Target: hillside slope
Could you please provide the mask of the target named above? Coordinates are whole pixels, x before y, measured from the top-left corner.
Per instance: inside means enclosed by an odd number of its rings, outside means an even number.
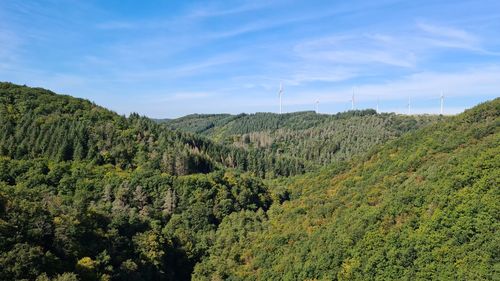
[[[317,173],[298,177],[280,184],[288,184],[286,200],[280,204],[274,204],[265,216],[250,212],[235,213],[225,219],[217,231],[217,240],[209,252],[210,256],[195,267],[194,280],[494,280],[500,276],[500,158],[500,98],[478,106],[445,122],[440,122],[404,136],[385,145],[365,158],[345,166],[334,166]]]
[[[375,146],[397,137],[403,134],[445,118],[441,116],[408,116],[392,114],[378,114],[373,110],[359,110],[340,113],[333,115],[319,114],[309,111],[283,114],[265,113],[230,115],[225,114],[213,115],[190,115],[177,119],[167,120],[163,123],[172,129],[201,134],[220,143],[251,151],[262,152],[266,155],[285,156],[303,161],[309,171],[313,170],[323,165],[335,162],[349,160],[354,157],[365,153]]]
[[[0,91],[0,280],[93,280],[189,280],[194,265],[202,259],[213,242],[215,232],[222,219],[233,212],[244,210],[263,212],[270,206],[271,200],[267,187],[260,179],[224,167],[222,156],[230,155],[237,149],[229,149],[205,139],[190,134],[173,132],[137,115],[126,118],[84,100],[58,95],[46,90],[1,83]]]
[[[122,168],[136,168],[145,166],[175,175],[181,175],[197,173],[208,173],[222,167],[235,168],[244,171],[249,171],[258,176],[278,176],[304,173],[305,164],[297,158],[277,155],[267,155],[262,152],[251,152],[238,148],[215,143],[207,138],[188,133],[171,130],[137,114],[132,114],[127,118],[96,105],[88,101],[67,96],[59,95],[44,89],[16,85],[9,83],[0,83],[0,156],[7,156],[14,159],[31,159],[41,157],[47,157],[56,161],[89,160],[99,165],[106,164],[116,165]]]

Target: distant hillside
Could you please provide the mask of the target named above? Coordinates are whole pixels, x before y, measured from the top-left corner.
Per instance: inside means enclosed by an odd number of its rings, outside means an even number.
[[[127,118],[84,100],[56,94],[47,90],[16,85],[9,83],[0,83],[0,154],[16,159],[47,157],[59,161],[88,160],[100,165],[111,164],[124,168],[151,167],[173,175],[211,172],[221,167],[235,168],[265,178],[300,174],[336,160],[349,160],[352,156],[364,153],[377,144],[434,121],[438,117],[408,117],[392,115],[378,115],[371,111],[358,111],[329,116],[307,112],[279,115],[266,113],[251,115],[195,115],[158,124],[150,119],[134,114]],[[176,131],[177,126],[188,129]],[[207,130],[207,121],[212,127]],[[202,136],[192,133],[199,132]]]
[[[189,115],[176,119],[167,119],[160,121],[173,129],[193,132],[213,137],[227,137],[232,135],[236,135],[254,132],[274,130],[285,128],[303,129],[312,127],[321,123],[327,119],[327,115],[320,115],[310,111],[289,113],[281,114],[269,113],[241,114],[237,115],[223,114],[195,114]]]
[[[235,213],[225,219],[217,231],[217,240],[209,252],[210,256],[196,267],[193,280],[495,280],[499,277],[500,256],[499,241],[500,216],[500,98],[478,106],[460,115],[434,124],[390,142],[358,161],[342,166],[334,165],[319,172],[280,181],[276,183],[282,203],[273,205],[266,215],[250,212]]]
[[[337,161],[349,160],[353,157],[365,153],[375,146],[397,137],[405,133],[445,118],[441,116],[408,116],[392,114],[378,114],[373,110],[359,110],[330,115],[320,114],[310,111],[282,114],[266,113],[231,115],[224,114],[216,115],[189,115],[181,118],[164,121],[165,125],[172,129],[187,132],[194,132],[208,137],[220,143],[244,149],[248,151],[261,151],[268,155],[278,156],[282,155],[301,160],[309,170]]]
[[[251,153],[242,149],[224,146],[194,134],[171,130],[137,114],[133,114],[126,118],[85,100],[56,94],[44,89],[16,85],[9,83],[0,83],[0,154],[15,159],[28,159],[44,157],[59,161],[85,160],[92,161],[98,165],[111,164],[123,168],[135,168],[147,166],[174,175],[211,172],[221,167],[228,167],[251,172],[259,176],[299,174],[305,172],[305,166],[300,160],[278,155],[266,155],[261,152]]]
[[[176,130],[180,130],[195,133],[201,134],[205,133],[212,128],[216,126],[222,126],[233,120],[241,115],[217,114],[192,114],[180,118],[174,119],[156,119],[155,121],[159,123],[166,124],[170,128]]]

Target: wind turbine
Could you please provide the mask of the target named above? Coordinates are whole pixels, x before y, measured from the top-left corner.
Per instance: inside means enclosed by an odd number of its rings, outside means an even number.
[[[352,106],[351,110],[354,110],[355,106],[355,99],[354,90],[354,86],[352,89],[352,93],[351,106]]]
[[[411,115],[411,96],[408,96],[408,115]]]
[[[440,102],[440,114],[443,115],[444,100],[444,96],[443,91],[441,91]]]
[[[283,86],[281,82],[280,82],[279,95],[279,114],[282,114],[282,102]]]
[[[379,98],[377,98],[376,111],[376,113],[379,113]]]
[[[316,114],[320,113],[319,112],[319,100],[316,100],[315,107]]]

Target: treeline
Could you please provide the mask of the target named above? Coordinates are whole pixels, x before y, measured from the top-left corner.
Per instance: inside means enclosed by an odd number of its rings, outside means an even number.
[[[279,190],[288,200],[276,201],[264,216],[254,212],[233,213],[219,226],[214,244],[209,251],[210,255],[195,267],[193,280],[495,280],[498,276],[499,255],[498,232],[500,225],[500,98],[467,111],[463,114],[403,136],[364,156],[357,161],[341,165],[334,165],[317,173],[276,181],[274,190]]]
[[[392,114],[377,114],[374,109],[348,111],[332,115],[318,114],[310,111],[282,114],[264,113],[233,115],[222,114],[216,115],[190,115],[177,119],[163,121],[170,128],[182,131],[200,133],[215,141],[232,147],[241,148],[254,154],[268,155],[277,158],[283,157],[300,160],[308,172],[324,165],[340,161],[349,160],[356,156],[364,154],[377,145],[396,138],[405,133],[442,119],[445,117],[424,115],[418,116],[408,116]]]
[[[7,156],[13,159],[32,159],[44,156],[55,161],[89,160],[97,165],[110,164],[118,166],[122,169],[144,167],[158,170],[174,175],[182,175],[211,172],[221,168],[228,167],[251,172],[255,175],[262,177],[288,176],[305,172],[307,168],[301,159],[285,156],[271,155],[261,152],[252,152],[215,143],[205,138],[186,133],[170,130],[145,117],[133,114],[126,118],[87,101],[66,96],[57,95],[47,90],[16,85],[9,83],[0,83],[0,155]]]
[[[270,113],[240,114],[236,115],[224,114],[193,114],[175,119],[157,119],[156,122],[166,124],[169,128],[201,134],[214,137],[223,136],[239,135],[253,132],[275,130],[286,128],[296,130],[311,128],[332,120],[348,118],[358,116],[376,115],[376,111],[370,109],[366,110],[356,110],[338,113],[334,115],[318,114],[312,111],[297,112],[280,114]]]

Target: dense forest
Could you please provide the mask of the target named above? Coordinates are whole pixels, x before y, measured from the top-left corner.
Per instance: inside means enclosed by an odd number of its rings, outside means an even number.
[[[3,83],[0,87],[0,153],[0,280],[188,280],[194,266],[205,255],[212,244],[217,227],[228,214],[244,210],[263,212],[271,205],[271,195],[261,179],[224,166],[225,162],[217,159],[236,150],[216,145],[203,138],[164,129],[147,118],[134,114],[126,118],[84,100],[58,95],[46,90]]]
[[[286,186],[288,200],[273,204],[264,216],[243,211],[229,215],[218,228],[214,245],[209,251],[210,256],[195,267],[194,280],[498,280],[500,260],[499,233],[500,221],[500,98],[472,109],[445,122],[440,122],[404,136],[383,146],[353,162],[333,165],[319,172],[280,181],[276,184]]]
[[[318,114],[309,111],[283,114],[264,113],[231,115],[224,114],[214,115],[191,115],[177,119],[156,121],[167,125],[171,129],[204,135],[219,143],[237,148],[242,148],[253,153],[263,153],[275,157],[286,156],[303,161],[308,171],[316,169],[326,164],[348,160],[365,153],[378,144],[394,139],[407,132],[412,131],[431,123],[444,119],[445,117],[428,115],[414,116],[398,115],[391,113],[377,114],[375,110],[357,110],[340,113],[334,115]]]
[[[198,173],[207,173],[226,167],[250,172],[260,177],[271,176],[285,176],[304,173],[306,169],[304,162],[297,158],[284,155],[267,155],[262,151],[251,152],[241,149],[217,144],[204,137],[167,129],[148,118],[133,114],[126,118],[87,101],[67,96],[57,95],[47,90],[16,85],[9,83],[0,83],[0,154],[15,159],[29,159],[45,157],[54,161],[91,161],[97,165],[112,164],[123,169],[140,167],[159,170],[174,175],[184,175]]]
[[[235,168],[241,171],[248,171],[261,178],[270,178],[302,174],[338,160],[346,160],[363,153],[380,143],[440,119],[434,116],[421,116],[409,117],[390,114],[377,115],[373,110],[349,112],[332,116],[318,115],[310,112],[280,115],[266,113],[234,116],[215,115],[216,119],[224,117],[221,127],[215,127],[219,133],[194,134],[190,128],[198,126],[200,118],[196,118],[191,122],[192,117],[160,124],[134,113],[127,118],[84,100],[57,95],[47,90],[20,86],[9,83],[0,83],[0,154],[16,159],[27,159],[46,157],[54,161],[89,160],[98,165],[110,164],[125,168],[136,168],[141,166],[175,175],[206,173],[222,168]],[[187,132],[172,130],[174,121],[178,124],[175,128],[186,128]],[[224,142],[216,142],[221,138],[221,132],[225,132]],[[213,119],[210,124],[219,124]],[[227,125],[227,119],[234,120]]]
[[[500,99],[485,103],[454,117],[377,114],[373,110],[353,111],[330,116],[306,112],[279,115],[264,113],[248,115],[194,115],[175,120],[157,121],[134,114],[124,117],[85,100],[56,94],[43,89],[0,82],[0,280],[329,280],[493,280],[499,276],[500,256],[498,229],[500,225]]]

